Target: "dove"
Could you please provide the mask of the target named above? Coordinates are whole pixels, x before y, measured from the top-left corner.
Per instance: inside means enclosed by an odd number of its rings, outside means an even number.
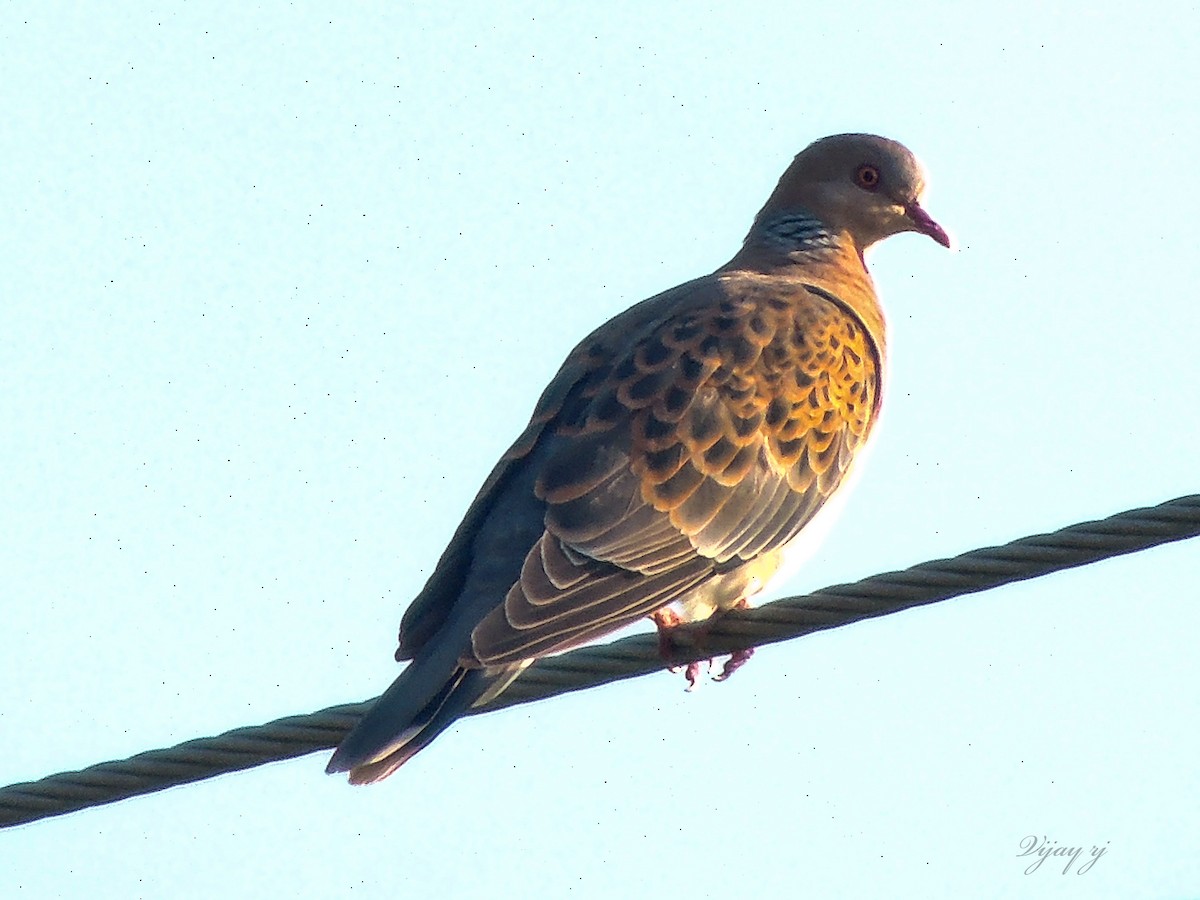
[[[596,329],[573,349],[540,397],[529,424],[491,471],[423,588],[402,617],[396,659],[409,664],[340,743],[326,769],[360,785],[385,779],[471,708],[498,696],[533,660],[598,638],[648,615],[664,630],[743,606],[805,550],[818,513],[845,484],[878,419],[884,387],[886,323],[863,255],[891,235],[915,231],[949,248],[950,238],[921,205],[927,179],[917,158],[899,142],[868,134],[843,134],[819,139],[797,155],[756,217],[737,255],[714,272],[637,303]]]

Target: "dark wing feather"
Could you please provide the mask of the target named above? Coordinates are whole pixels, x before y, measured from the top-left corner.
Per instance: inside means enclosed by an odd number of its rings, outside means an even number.
[[[472,570],[474,539],[482,524],[494,513],[496,504],[535,448],[545,426],[559,411],[573,388],[586,378],[589,360],[576,350],[544,391],[528,426],[501,458],[488,476],[452,537],[425,586],[408,607],[402,619],[396,661],[412,659],[431,638],[445,625],[466,585]]]

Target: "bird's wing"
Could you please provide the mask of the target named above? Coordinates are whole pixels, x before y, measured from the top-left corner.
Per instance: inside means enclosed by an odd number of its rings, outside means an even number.
[[[874,420],[879,394],[878,351],[859,319],[832,295],[800,283],[734,285],[715,275],[653,298],[606,324],[577,347],[543,396],[530,425],[489,477],[426,587],[404,618],[400,658],[411,656],[440,626],[474,603],[467,664],[498,666],[560,650],[617,629],[691,592],[711,577],[778,550],[799,531],[837,487]],[[500,524],[526,536],[513,554],[506,587],[486,601],[468,599],[479,532]]]

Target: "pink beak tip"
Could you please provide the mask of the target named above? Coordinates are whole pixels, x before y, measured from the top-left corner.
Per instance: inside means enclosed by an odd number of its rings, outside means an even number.
[[[948,249],[952,249],[952,241],[949,234],[914,200],[905,207],[906,216],[913,222],[917,231],[928,236]]]

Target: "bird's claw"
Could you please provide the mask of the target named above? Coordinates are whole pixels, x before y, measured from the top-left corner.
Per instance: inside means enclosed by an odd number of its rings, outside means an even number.
[[[713,681],[722,682],[728,679],[752,657],[754,653],[753,647],[733,652],[723,665],[721,672],[713,677]]]
[[[705,660],[703,661],[694,661],[688,664],[684,667],[685,677],[688,683],[687,692],[691,692],[695,690],[699,678],[702,665],[707,664],[711,672],[712,660]]]

